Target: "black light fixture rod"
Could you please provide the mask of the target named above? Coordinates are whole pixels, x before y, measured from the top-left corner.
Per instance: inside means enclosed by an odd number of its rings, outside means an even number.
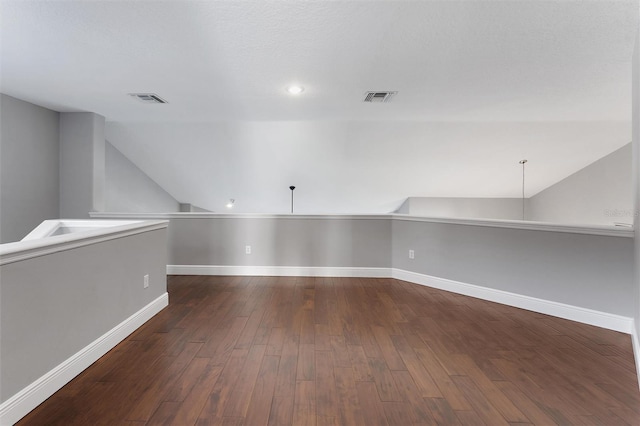
[[[522,219],[524,222],[525,218],[525,164],[526,164],[528,160],[524,159],[519,162],[522,166]]]
[[[291,191],[291,212],[293,215],[294,211],[294,194],[295,186],[290,186],[289,188]]]

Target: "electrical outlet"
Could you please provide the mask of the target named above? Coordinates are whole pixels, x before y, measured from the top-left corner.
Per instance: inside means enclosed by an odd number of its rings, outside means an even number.
[[[145,288],[145,289],[149,287],[149,276],[147,273],[143,278],[143,288]]]
[[[247,254],[251,254],[251,247],[250,245],[246,245],[245,248],[245,253]]]
[[[414,250],[409,250],[409,259],[414,259],[415,257],[415,255]]]

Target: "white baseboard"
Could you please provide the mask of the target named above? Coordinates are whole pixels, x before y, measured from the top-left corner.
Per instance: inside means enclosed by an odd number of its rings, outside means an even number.
[[[356,277],[379,278],[391,278],[391,268],[332,267],[309,267],[287,266],[247,266],[205,265],[167,265],[167,275],[183,275],[248,276],[304,276],[327,277]]]
[[[636,371],[638,379],[638,384],[640,389],[640,337],[638,333],[640,331],[638,328],[640,324],[635,323],[633,328],[633,332],[631,333],[632,337],[632,342],[636,367]]]
[[[167,265],[167,274],[174,275],[218,275],[241,276],[307,276],[342,277],[393,278],[507,305],[604,328],[629,334],[633,334],[634,322],[632,318],[518,294],[413,272],[394,268],[361,268],[339,267],[292,267],[270,266],[228,266],[206,265]]]
[[[72,356],[0,405],[0,425],[12,425],[19,420],[44,401],[123,340],[143,324],[168,305],[168,293],[165,293],[147,305],[118,325]]]
[[[549,315],[629,334],[633,334],[634,324],[633,318],[608,313],[561,303],[475,285],[431,276],[393,268],[392,273],[393,278],[469,296]]]

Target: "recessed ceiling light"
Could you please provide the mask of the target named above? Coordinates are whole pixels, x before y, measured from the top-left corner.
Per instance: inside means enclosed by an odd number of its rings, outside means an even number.
[[[289,94],[296,95],[301,94],[304,90],[305,89],[301,86],[297,85],[292,85],[287,87],[287,91]]]

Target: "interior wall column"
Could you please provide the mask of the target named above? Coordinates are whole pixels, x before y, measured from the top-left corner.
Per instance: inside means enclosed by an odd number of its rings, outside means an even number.
[[[60,218],[89,218],[89,212],[96,211],[104,211],[105,201],[105,118],[99,114],[84,112],[60,113]]]

